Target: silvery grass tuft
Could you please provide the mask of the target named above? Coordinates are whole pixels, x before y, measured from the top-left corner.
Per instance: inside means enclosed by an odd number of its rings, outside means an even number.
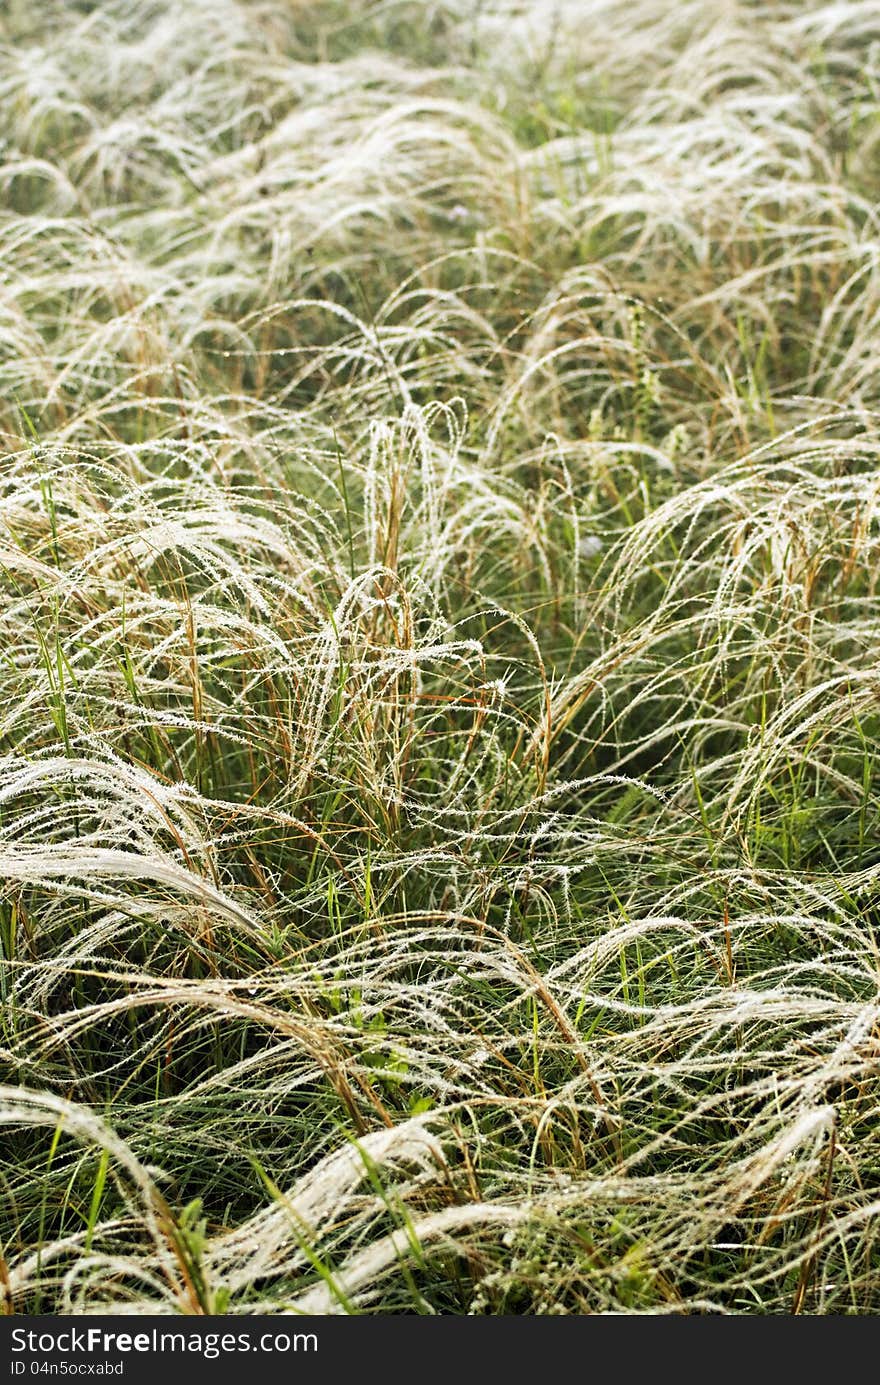
[[[14,0],[0,17],[0,579],[3,607],[0,659],[0,1124],[0,1294],[9,1313],[872,1313],[880,1311],[880,778],[880,376],[880,23],[875,5],[592,0],[403,4]]]

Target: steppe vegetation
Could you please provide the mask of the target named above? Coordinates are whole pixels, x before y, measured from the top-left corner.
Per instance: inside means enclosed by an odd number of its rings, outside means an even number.
[[[7,1312],[869,1314],[880,1310],[880,11],[874,1],[625,0],[7,0],[0,8],[0,1120],[0,1290]]]

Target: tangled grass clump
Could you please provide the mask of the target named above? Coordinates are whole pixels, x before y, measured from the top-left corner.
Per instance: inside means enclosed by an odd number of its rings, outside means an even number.
[[[0,670],[0,1296],[10,1313],[872,1313],[880,1311],[880,223],[880,17],[874,4],[533,0],[348,5],[340,0],[12,1],[0,16],[0,581],[4,610]]]

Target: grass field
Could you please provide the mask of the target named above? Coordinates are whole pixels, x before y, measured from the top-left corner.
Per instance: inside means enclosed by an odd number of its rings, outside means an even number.
[[[431,0],[8,0],[0,9],[0,1124],[0,1289],[7,1312],[860,1314],[880,1312],[880,15],[874,1]]]

